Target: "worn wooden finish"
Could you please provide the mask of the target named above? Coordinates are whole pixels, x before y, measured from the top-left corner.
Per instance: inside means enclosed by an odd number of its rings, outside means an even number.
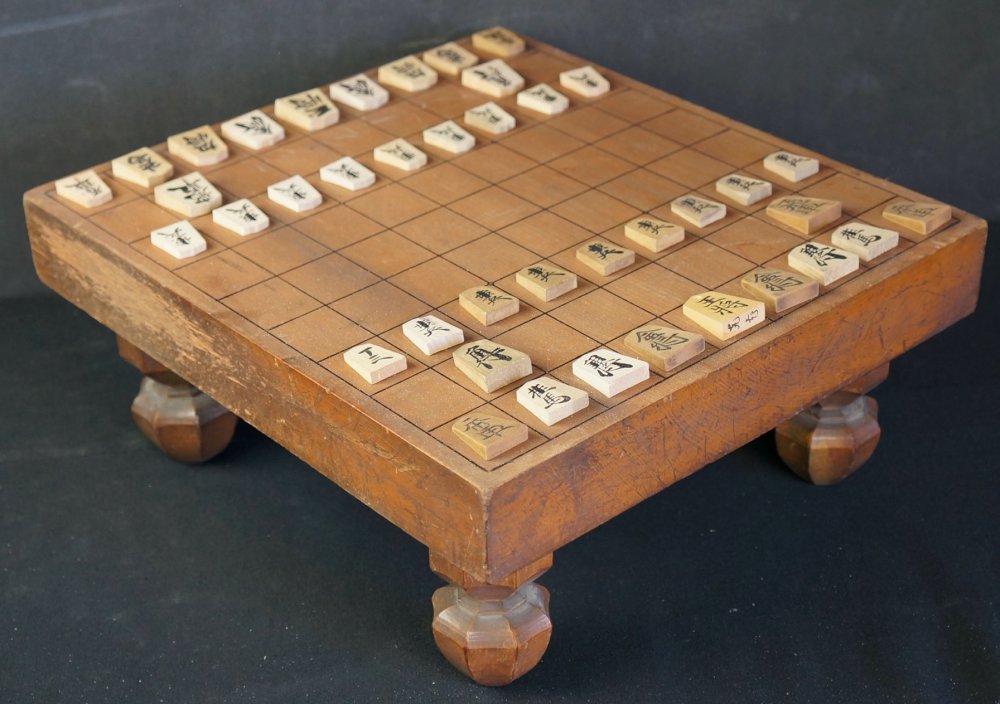
[[[112,201],[87,210],[57,197],[51,182],[26,193],[25,210],[36,269],[45,283],[137,347],[125,352],[152,379],[190,382],[386,517],[478,584],[499,585],[576,537],[833,394],[974,310],[986,236],[984,221],[960,211],[933,233],[902,231],[899,246],[820,290],[820,296],[724,341],[708,335],[704,352],[611,398],[593,390],[588,408],[548,426],[515,401],[519,381],[486,392],[455,368],[450,351],[418,353],[399,326],[428,313],[462,330],[468,342],[485,339],[525,352],[533,363],[529,380],[543,375],[580,388],[571,362],[602,347],[628,355],[622,336],[644,326],[691,329],[681,305],[704,290],[740,296],[742,277],[757,268],[784,268],[788,251],[806,241],[828,244],[831,230],[848,220],[897,229],[881,215],[891,203],[929,199],[596,66],[610,82],[610,92],[590,99],[572,93],[568,110],[551,116],[521,107],[512,94],[494,102],[517,119],[511,130],[495,134],[462,121],[466,111],[489,101],[444,72],[434,87],[414,93],[391,88],[388,104],[364,111],[343,105],[339,123],[312,131],[285,123],[286,139],[256,152],[232,143],[228,159],[198,168],[229,202],[247,197],[271,217],[268,229],[242,238],[203,215],[191,221],[207,238],[207,250],[189,260],[177,261],[150,245],[149,232],[179,219],[156,206],[150,189],[113,178],[108,164],[94,169],[113,191]],[[836,200],[844,215],[812,236],[768,219],[765,203],[729,204],[721,221],[692,225],[671,210],[671,201],[687,196],[712,199],[717,179],[736,172],[774,182],[774,195]],[[487,324],[459,305],[460,291],[491,284],[503,292],[521,292],[516,273],[537,264],[576,274],[579,286],[549,301],[530,295],[511,316]],[[642,247],[631,264],[603,276],[576,258],[576,249],[598,239],[623,250],[633,247],[623,225],[643,215],[686,228],[685,239],[658,252]],[[427,147],[428,165],[409,173],[374,161],[372,149],[397,137],[423,148],[422,130],[450,119],[475,133],[477,146],[462,155]],[[484,460],[450,431],[456,420],[473,411],[515,419],[528,425],[528,439],[498,457]],[[590,62],[529,39],[525,52],[504,59],[533,86]],[[343,352],[363,342],[406,353],[407,370],[370,385],[343,361]],[[323,195],[317,208],[300,214],[267,200],[266,188],[296,174]],[[516,578],[488,608],[510,621],[514,594],[536,628],[543,622],[542,593]],[[779,149],[820,158],[819,172],[793,183],[764,169],[761,159]],[[318,170],[346,155],[377,175],[374,184],[353,192],[321,179]],[[470,614],[481,608],[465,590],[440,596],[441,612]],[[516,658],[500,667],[509,676],[525,670],[526,661]],[[180,177],[193,172],[193,165],[171,158]],[[470,631],[458,629],[446,641],[460,644]],[[538,627],[528,650],[540,656]]]

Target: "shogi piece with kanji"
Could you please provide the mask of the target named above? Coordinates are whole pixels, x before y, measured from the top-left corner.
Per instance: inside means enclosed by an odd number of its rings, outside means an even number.
[[[159,205],[187,217],[195,217],[206,214],[222,204],[222,195],[200,172],[192,172],[185,175],[156,186],[154,190],[154,200]]]
[[[648,250],[654,252],[660,252],[681,242],[685,236],[685,230],[678,225],[648,216],[643,216],[633,219],[624,226],[625,235],[631,240]]]
[[[169,179],[174,174],[174,167],[167,159],[148,147],[143,147],[112,160],[112,173],[114,177],[146,188],[151,188]]]
[[[463,86],[494,97],[503,97],[511,95],[521,90],[524,86],[524,78],[501,59],[495,59],[462,70],[461,82]]]
[[[912,231],[926,235],[934,232],[950,221],[952,216],[952,211],[950,206],[933,203],[921,202],[901,202],[891,204],[885,207],[882,214],[885,219],[903,226]]]
[[[868,262],[882,255],[898,246],[899,238],[898,232],[884,228],[880,228],[859,222],[851,222],[836,229],[831,236],[831,241],[833,245],[858,255],[862,261]]]
[[[484,104],[470,108],[464,112],[464,120],[467,125],[493,134],[501,134],[512,130],[516,125],[516,119],[502,108],[492,101]]]
[[[569,107],[569,99],[543,82],[530,88],[520,91],[517,95],[517,104],[540,113],[547,115],[559,114]]]
[[[806,235],[812,234],[840,218],[841,214],[841,202],[833,200],[800,196],[786,196],[774,200],[767,206],[766,213],[772,219]]]
[[[610,82],[590,65],[574,69],[560,72],[560,85],[584,97],[591,98],[597,97],[606,93],[610,90]]]
[[[532,374],[532,367],[530,356],[520,351],[485,339],[463,344],[452,353],[455,366],[480,388],[489,393]]]
[[[455,421],[452,426],[452,432],[477,454],[481,458],[488,461],[496,458],[527,441],[529,433],[527,425],[519,421],[486,413],[472,412]]]
[[[716,191],[722,195],[731,199],[743,205],[750,205],[772,195],[772,184],[765,180],[751,177],[741,174],[731,174],[720,179],[716,183]]]
[[[372,185],[376,181],[375,173],[351,157],[342,157],[342,158],[325,166],[320,169],[320,176],[323,181],[334,184],[342,188],[353,191],[359,190]]]
[[[724,204],[688,194],[671,201],[671,211],[699,228],[705,227],[724,218],[727,214],[727,210]]]
[[[501,56],[508,57],[522,53],[525,49],[525,42],[520,36],[502,27],[497,26],[472,34],[473,47],[481,51]]]
[[[648,379],[649,375],[649,364],[643,360],[623,355],[606,348],[601,348],[580,357],[573,362],[572,369],[574,375],[607,397],[612,397]]]
[[[87,170],[59,180],[55,183],[57,195],[85,208],[92,208],[110,201],[114,195],[108,186],[94,170]]]
[[[627,333],[623,341],[628,350],[658,370],[669,371],[683,364],[704,351],[705,347],[704,337],[700,334],[657,324],[650,324]]]
[[[375,384],[407,369],[407,361],[404,355],[371,343],[362,343],[346,351],[343,355],[344,361],[370,384]]]
[[[543,376],[524,383],[516,392],[517,402],[547,425],[552,425],[586,408],[589,404],[589,394],[584,390],[571,386],[549,376]]]
[[[178,259],[189,258],[205,251],[207,247],[206,241],[200,232],[189,222],[185,220],[151,231],[150,240],[152,245]]]
[[[464,69],[474,65],[479,62],[479,58],[474,54],[455,42],[449,42],[432,49],[425,51],[422,58],[424,62],[441,73],[452,76],[457,76]]]
[[[274,105],[275,114],[278,118],[286,121],[302,129],[314,131],[336,124],[339,120],[339,110],[333,102],[319,89],[311,89],[302,92],[276,99]]]
[[[584,244],[576,250],[576,258],[601,275],[608,276],[631,265],[635,262],[635,252],[605,240],[597,239]]]
[[[463,153],[473,148],[476,143],[475,137],[452,120],[448,120],[423,130],[423,140],[427,144],[452,153]]]
[[[765,318],[765,306],[763,302],[716,291],[709,291],[690,297],[683,306],[683,312],[686,317],[719,339],[726,340],[764,322]]]
[[[517,313],[520,308],[520,303],[517,298],[498,288],[486,285],[471,288],[461,292],[459,296],[459,305],[472,315],[476,320],[485,325],[493,324]]]
[[[541,263],[520,270],[515,277],[517,283],[542,301],[550,301],[576,288],[578,284],[577,277],[574,273],[545,264]]]
[[[273,145],[285,138],[285,132],[281,125],[260,110],[255,110],[222,123],[221,128],[224,137],[250,149],[259,150]]]
[[[372,79],[362,73],[333,83],[329,87],[330,97],[337,101],[355,109],[363,111],[368,111],[376,109],[388,102],[389,96],[388,91]]]
[[[814,158],[785,151],[777,151],[765,157],[763,161],[764,168],[791,182],[798,182],[818,173],[819,169],[819,161]]]
[[[402,330],[405,336],[422,352],[426,355],[431,355],[464,342],[464,334],[463,330],[432,315],[426,315],[409,321],[402,325]]]
[[[322,195],[307,181],[299,175],[295,175],[275,184],[268,186],[267,191],[268,198],[278,204],[295,212],[303,212],[318,207],[322,201]]]
[[[425,90],[436,84],[438,80],[438,75],[436,71],[415,56],[410,55],[381,66],[378,71],[378,80],[382,83],[410,92],[415,92]]]
[[[195,166],[206,166],[218,163],[227,158],[229,154],[228,145],[207,125],[202,126],[167,138],[168,152]]]
[[[788,264],[795,270],[813,278],[823,285],[828,285],[841,278],[859,269],[859,257],[855,254],[829,245],[807,242],[793,249],[788,255]]]
[[[751,272],[741,279],[741,286],[753,298],[764,302],[767,313],[773,315],[778,314],[817,297],[819,292],[819,283],[806,275],[770,268]]]
[[[260,232],[267,228],[270,223],[269,217],[249,199],[244,198],[219,207],[212,211],[213,222],[222,226],[242,236],[253,234]]]
[[[427,164],[427,155],[403,138],[398,138],[374,148],[373,156],[376,162],[383,163],[407,172],[418,169]]]

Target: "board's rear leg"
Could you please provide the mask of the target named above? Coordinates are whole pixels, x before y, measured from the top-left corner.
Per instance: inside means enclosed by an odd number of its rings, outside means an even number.
[[[884,380],[888,374],[888,363],[856,380],[851,384],[778,426],[775,431],[778,453],[787,466],[804,479],[816,485],[828,485],[837,483],[852,473],[871,457],[882,434],[877,419],[878,407],[875,399],[865,394]]]
[[[133,419],[140,431],[172,459],[186,463],[197,463],[206,461],[217,455],[227,447],[233,436],[237,420],[235,415],[125,339],[117,337],[120,356],[145,375],[131,409]]]

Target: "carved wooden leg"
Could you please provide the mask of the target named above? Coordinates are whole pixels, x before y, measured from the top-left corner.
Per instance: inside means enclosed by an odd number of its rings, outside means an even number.
[[[865,394],[888,376],[887,364],[856,380],[846,387],[777,427],[775,433],[778,452],[783,461],[798,475],[816,485],[829,485],[837,483],[856,470],[871,457],[880,438],[881,432],[877,420],[877,402]]]
[[[548,555],[509,576],[497,584],[488,584],[473,579],[443,558],[431,554],[431,569],[450,584],[437,590],[432,599],[434,611],[433,634],[439,649],[452,665],[480,684],[491,686],[506,685],[529,671],[539,662],[548,645],[552,628],[548,608],[548,590],[532,581],[551,567],[552,555]]]
[[[131,408],[132,416],[140,431],[172,459],[186,463],[197,463],[207,461],[224,450],[233,436],[236,424],[236,416],[123,338],[118,337],[118,353],[145,375]]]

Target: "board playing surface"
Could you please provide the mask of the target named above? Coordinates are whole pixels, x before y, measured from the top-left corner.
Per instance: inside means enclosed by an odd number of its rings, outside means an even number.
[[[552,117],[518,106],[515,96],[494,98],[462,86],[459,78],[442,73],[435,87],[412,93],[391,87],[387,105],[364,113],[340,104],[340,122],[312,133],[283,121],[286,139],[256,152],[229,141],[229,158],[197,169],[231,202],[246,197],[271,217],[267,230],[243,237],[213,222],[211,214],[189,219],[208,241],[204,254],[177,260],[150,244],[150,232],[182,218],[156,204],[151,190],[112,177],[109,163],[94,167],[114,192],[111,201],[87,210],[58,197],[50,183],[27,195],[38,270],[54,288],[295,452],[439,553],[471,573],[501,575],[538,557],[744,442],[967,313],[976,281],[947,280],[950,263],[932,255],[949,248],[958,255],[962,237],[984,230],[982,222],[958,210],[943,229],[922,236],[880,216],[888,203],[925,198],[600,67],[612,90],[589,100],[559,87],[559,73],[592,63],[529,39],[524,53],[504,58],[531,86],[544,81],[570,97],[568,110]],[[713,290],[747,297],[740,279],[758,267],[788,269],[787,253],[807,240],[827,244],[835,227],[854,220],[900,232],[899,246],[820,291],[819,298],[724,342],[695,327],[681,310],[689,296]],[[534,370],[590,392],[588,408],[548,427],[516,402],[517,383],[488,394],[457,370],[449,349],[427,357],[403,335],[401,324],[428,313],[465,330],[466,341],[486,338],[529,354]],[[648,380],[610,399],[584,384],[571,372],[573,360],[602,346],[629,355],[623,336],[651,322],[704,333],[705,351],[671,372],[652,369]],[[519,420],[529,426],[528,441],[485,461],[451,432],[456,419],[472,412]],[[791,193],[840,201],[843,215],[815,235],[805,235],[766,216],[768,202]],[[481,325],[457,303],[461,290],[488,283],[521,299],[520,312],[493,325]],[[344,362],[343,351],[368,342],[406,355],[407,371],[370,385]],[[577,273],[578,288],[547,303],[515,283],[516,271],[541,262]],[[623,225],[643,213],[683,226],[683,242],[655,254],[626,238]],[[637,251],[634,265],[604,277],[576,259],[576,249],[597,237]],[[324,195],[320,207],[297,214],[267,199],[267,187],[299,174]],[[773,182],[774,195],[746,207],[717,194],[714,182],[734,171]],[[819,173],[795,184],[763,168],[762,159],[781,148],[819,158]],[[321,180],[319,169],[348,155],[376,173],[374,186],[351,192]],[[688,193],[727,204],[727,217],[701,229],[674,215],[669,202]],[[452,154],[423,143],[422,130],[449,119],[467,127],[479,143],[465,154]],[[491,99],[518,120],[515,129],[496,136],[464,125],[464,112]],[[407,172],[376,161],[371,150],[400,136],[427,153],[427,165]],[[892,298],[906,271],[932,283],[927,308],[902,321],[917,298]],[[196,169],[172,157],[176,177]],[[950,296],[948,308],[932,308],[941,295]],[[975,259],[975,242],[962,257]]]

